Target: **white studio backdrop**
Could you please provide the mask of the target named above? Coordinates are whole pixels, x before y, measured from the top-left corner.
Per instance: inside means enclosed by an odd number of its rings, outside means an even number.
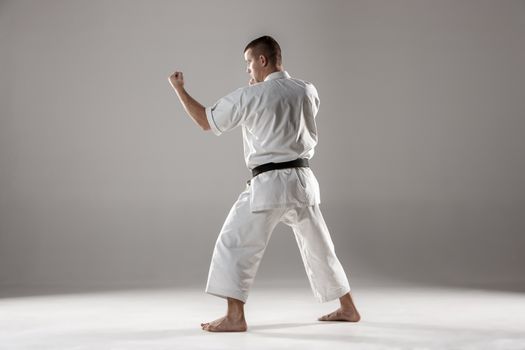
[[[250,175],[244,164],[240,129],[219,137],[199,129],[183,110],[166,78],[175,70],[183,70],[188,91],[206,106],[248,81],[242,51],[247,42],[265,33],[274,36],[282,46],[284,68],[293,76],[315,83],[322,104],[317,119],[320,141],[311,164],[321,186],[322,209],[340,259],[350,277],[388,278],[439,284],[454,284],[523,290],[525,183],[525,69],[525,3],[521,1],[266,1],[42,1],[0,1],[0,286],[35,286],[204,285],[215,240],[225,217]],[[263,260],[258,279],[307,279],[290,229],[278,225]]]

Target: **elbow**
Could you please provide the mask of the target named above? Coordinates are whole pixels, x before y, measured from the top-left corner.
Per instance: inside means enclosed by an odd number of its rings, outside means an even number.
[[[209,122],[208,123],[207,119],[205,119],[200,123],[199,124],[199,125],[203,131],[207,131],[212,129],[211,128]]]
[[[202,108],[199,117],[199,125],[203,131],[207,131],[212,129],[211,128],[208,121],[206,113],[204,108]]]
[[[201,123],[199,123],[199,124],[203,131],[207,131],[212,129],[211,128],[210,125],[206,116],[204,113],[201,119]]]

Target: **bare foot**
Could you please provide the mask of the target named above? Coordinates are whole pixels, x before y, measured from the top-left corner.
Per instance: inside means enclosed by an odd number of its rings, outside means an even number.
[[[214,332],[245,332],[247,329],[247,325],[244,316],[238,318],[234,318],[227,315],[223,317],[208,323],[201,323],[202,329],[207,331]]]
[[[320,321],[339,321],[354,322],[358,322],[360,319],[360,315],[357,311],[352,309],[349,310],[347,309],[340,308],[335,311],[319,318],[317,319]]]

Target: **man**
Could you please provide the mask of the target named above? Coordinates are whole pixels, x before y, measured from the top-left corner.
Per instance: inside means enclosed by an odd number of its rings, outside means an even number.
[[[211,322],[201,324],[202,329],[210,332],[247,331],[247,326],[244,315],[244,305],[269,239],[274,228],[280,221],[293,228],[313,293],[320,303],[339,298],[341,307],[317,320],[359,322],[360,316],[351,297],[349,284],[343,269],[336,256],[329,232],[319,208],[320,195],[318,182],[308,165],[308,160],[313,156],[317,138],[315,119],[319,106],[319,99],[315,87],[310,83],[293,78],[283,69],[280,45],[268,35],[252,40],[245,48],[244,55],[250,77],[249,85],[238,89],[217,101],[213,106],[206,108],[190,96],[184,88],[183,72],[174,72],[169,79],[187,113],[204,130],[212,130],[217,136],[241,125],[243,136],[245,161],[253,176],[230,210],[215,244],[205,292],[226,299],[228,306],[226,316]]]

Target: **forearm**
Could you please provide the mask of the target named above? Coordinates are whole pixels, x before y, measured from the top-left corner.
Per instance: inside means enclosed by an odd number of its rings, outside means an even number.
[[[206,115],[205,111],[205,107],[188,94],[184,87],[180,87],[175,90],[180,101],[188,115],[204,130],[209,130],[210,128]]]

